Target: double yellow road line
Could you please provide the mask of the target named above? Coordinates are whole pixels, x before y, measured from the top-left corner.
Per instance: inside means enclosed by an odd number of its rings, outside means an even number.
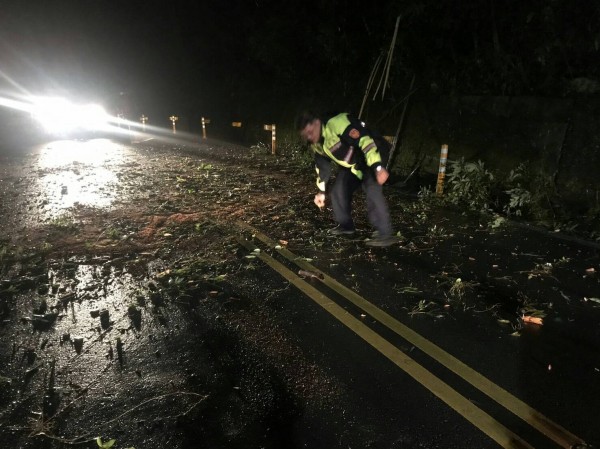
[[[479,390],[563,448],[585,447],[584,441],[548,418],[453,356],[380,309],[353,291],[319,270],[302,258],[297,256],[264,234],[244,223],[238,222],[239,226],[251,232],[253,236],[303,270],[315,273],[323,284],[333,290],[385,326]],[[532,447],[531,445],[415,361],[332,300],[284,265],[262,251],[254,254],[314,301],[431,392],[504,448],[519,449]],[[252,242],[239,238],[239,242],[250,251],[258,249]]]

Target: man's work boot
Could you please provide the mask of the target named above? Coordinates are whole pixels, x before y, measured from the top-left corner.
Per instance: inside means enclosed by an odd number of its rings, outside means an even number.
[[[337,236],[344,235],[352,235],[356,232],[355,231],[354,229],[347,229],[343,228],[339,225],[334,228],[331,229],[327,232],[331,235]]]
[[[366,246],[375,247],[387,247],[399,241],[397,237],[392,235],[384,236],[377,235],[372,238],[366,241]]]

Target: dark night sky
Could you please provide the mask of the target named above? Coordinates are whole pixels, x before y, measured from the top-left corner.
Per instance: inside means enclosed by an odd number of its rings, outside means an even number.
[[[219,0],[179,1],[128,1],[74,0],[16,1],[1,2],[0,41],[2,60],[0,87],[5,92],[15,91],[7,77],[29,92],[61,94],[106,101],[121,92],[127,92],[134,109],[141,110],[198,110],[214,108],[217,103],[233,111],[247,109],[263,94],[279,98],[282,90],[293,89],[298,80],[329,72],[314,56],[321,52],[318,44],[307,42],[305,37],[319,33],[320,38],[343,43],[346,34],[360,34],[366,43],[370,34],[376,35],[365,20],[369,15],[352,6],[360,2],[349,0],[344,1],[288,2],[255,0],[223,2]],[[370,57],[360,72],[363,79],[368,77]],[[346,48],[348,61],[357,55]]]
[[[121,92],[127,92],[137,102],[150,105],[157,103],[175,107],[192,94],[189,89],[196,84],[199,90],[209,70],[201,70],[208,64],[218,62],[210,58],[215,42],[203,31],[203,23],[221,20],[213,2],[191,2],[187,5],[174,2],[160,2],[64,1],[50,0],[41,2],[12,1],[3,11],[0,40],[3,56],[2,71],[20,85],[33,93],[51,92],[106,99]]]
[[[449,91],[458,87],[470,93],[500,94],[551,93],[568,78],[598,75],[600,41],[598,1],[553,0],[534,2],[510,0],[465,0],[461,3],[449,0],[393,1],[324,0],[295,2],[268,0],[127,1],[77,0],[0,0],[0,89],[4,97],[16,93],[16,86],[34,94],[53,93],[109,103],[122,92],[127,92],[133,113],[205,114],[218,109],[231,115],[257,113],[284,107],[303,97],[309,101],[327,93],[348,103],[360,103],[367,78],[377,55],[389,45],[397,15],[402,15],[391,85],[400,99],[406,91],[406,80],[418,72],[421,85],[436,84]]]

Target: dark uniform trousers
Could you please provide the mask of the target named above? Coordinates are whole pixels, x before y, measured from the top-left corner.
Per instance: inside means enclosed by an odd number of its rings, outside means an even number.
[[[378,231],[380,236],[390,236],[392,232],[391,222],[387,202],[383,194],[382,186],[378,184],[374,174],[368,169],[363,171],[363,179],[361,180],[354,175],[349,168],[339,167],[335,182],[332,187],[330,194],[335,220],[343,229],[354,230],[354,224],[352,218],[352,198],[355,191],[361,186],[363,191],[366,194],[368,218],[372,226]]]

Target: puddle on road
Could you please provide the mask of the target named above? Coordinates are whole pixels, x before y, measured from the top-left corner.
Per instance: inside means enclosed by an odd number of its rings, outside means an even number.
[[[43,332],[49,331],[57,336],[62,345],[72,346],[77,354],[102,340],[115,329],[118,335],[130,330],[139,330],[139,326],[133,326],[131,316],[128,312],[128,307],[140,291],[137,284],[129,273],[107,262],[103,264],[82,264],[75,262],[65,266],[50,268],[48,275],[48,293],[39,300],[43,305],[35,305],[32,320],[33,327]],[[65,355],[68,359],[74,354],[69,350]]]
[[[19,315],[29,321],[33,334],[13,343],[26,354],[33,354],[32,359],[24,366],[17,360],[13,361],[14,368],[41,369],[47,374],[49,364],[56,365],[55,382],[58,394],[53,402],[61,402],[61,396],[68,396],[72,394],[70,383],[75,378],[78,385],[88,385],[98,380],[108,365],[115,363],[123,369],[123,347],[127,348],[127,353],[133,357],[135,343],[143,326],[143,310],[137,303],[144,289],[127,270],[109,260],[93,260],[51,264],[47,274],[40,277],[36,296],[27,295],[18,301]],[[32,376],[26,383],[34,391],[45,391],[48,387],[46,377]],[[47,278],[46,283],[40,278]]]
[[[148,327],[145,299],[148,295],[144,280],[137,281],[127,267],[138,262],[104,257],[52,261],[47,268],[39,271],[28,285],[36,290],[16,297],[16,312],[20,318],[20,333],[1,336],[7,348],[12,342],[13,354],[7,361],[7,372],[11,374],[9,382],[15,385],[12,394],[29,393],[25,399],[15,397],[10,406],[12,411],[34,409],[39,417],[52,416],[85,392],[89,401],[107,400],[109,404],[130,387],[129,383],[120,384],[113,376],[132,376],[132,371],[144,369],[139,365],[140,335]],[[154,342],[152,347],[155,352],[160,343]],[[35,425],[43,425],[42,419]]]
[[[115,169],[125,161],[126,149],[121,145],[106,139],[96,139],[87,141],[76,141],[72,140],[56,141],[46,145],[40,151],[38,166],[40,173],[39,181],[41,194],[46,198],[45,210],[49,218],[56,218],[64,214],[65,210],[76,205],[105,208],[111,205],[115,200],[119,192],[118,186],[120,182]]]

